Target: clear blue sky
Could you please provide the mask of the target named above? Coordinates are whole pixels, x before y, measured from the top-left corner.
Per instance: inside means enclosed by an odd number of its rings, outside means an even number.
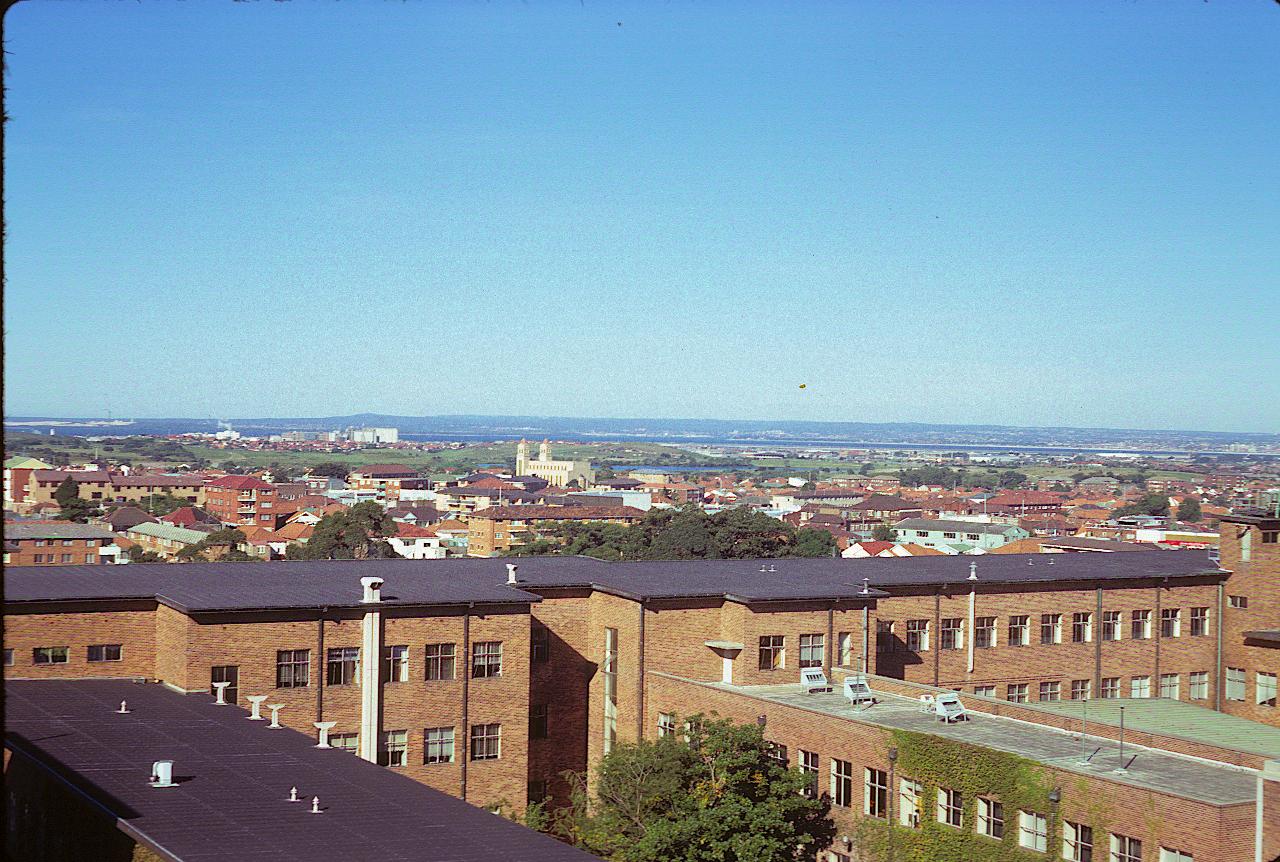
[[[27,2],[7,11],[5,407],[11,414],[153,416],[493,413],[946,422],[1277,431],[1280,420],[1280,6],[1268,0],[953,3],[463,2]]]

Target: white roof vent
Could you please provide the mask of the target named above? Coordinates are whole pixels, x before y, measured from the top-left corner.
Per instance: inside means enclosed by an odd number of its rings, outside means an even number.
[[[365,603],[378,603],[381,601],[380,590],[384,583],[384,579],[377,577],[362,577],[361,582],[363,590],[363,596],[362,601]]]
[[[173,760],[160,760],[153,763],[150,781],[150,786],[157,788],[167,788],[177,786],[173,779]]]
[[[507,579],[506,583],[509,585],[515,585],[519,583],[517,576],[518,565],[509,563],[506,565],[507,575]]]

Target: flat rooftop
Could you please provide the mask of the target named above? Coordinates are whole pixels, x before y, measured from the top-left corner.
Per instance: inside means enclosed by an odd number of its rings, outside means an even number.
[[[184,611],[237,610],[360,606],[360,577],[383,577],[383,601],[392,604],[461,604],[469,602],[534,602],[538,589],[560,587],[591,588],[633,599],[720,597],[747,603],[758,602],[877,598],[894,588],[965,584],[974,565],[979,584],[1037,584],[1177,578],[1221,578],[1225,576],[1201,551],[1167,551],[1143,554],[1095,554],[932,556],[892,559],[787,558],[779,559],[654,561],[609,563],[587,557],[566,556],[437,560],[291,561],[252,563],[132,564],[125,566],[11,567],[5,572],[6,602],[120,598],[155,598]],[[505,585],[507,562],[519,564],[519,588]]]
[[[114,680],[5,681],[6,746],[33,756],[116,816],[118,828],[167,859],[197,862],[235,858],[309,862],[368,859],[423,862],[588,862],[597,858],[344,751],[316,749],[313,738],[289,729],[267,730],[265,722],[247,722],[245,709],[215,705],[208,694],[182,695],[160,685]],[[176,788],[154,789],[148,781],[153,761],[173,759]],[[322,815],[309,814],[311,797],[319,796]],[[307,802],[286,802],[292,785]],[[130,714],[116,714],[121,699],[128,702]]]
[[[866,709],[856,709],[840,694],[839,685],[833,693],[806,694],[799,683],[761,686],[745,686],[687,681],[761,700],[860,723],[929,734],[1014,754],[1061,770],[1222,806],[1254,801],[1256,790],[1255,773],[1249,770],[1126,744],[1124,758],[1126,773],[1114,772],[1121,764],[1118,746],[1114,741],[1088,736],[1082,746],[1079,735],[998,716],[970,712],[968,721],[944,724],[931,713],[922,713],[918,701],[876,691],[879,703]],[[1082,760],[1092,754],[1086,766]]]

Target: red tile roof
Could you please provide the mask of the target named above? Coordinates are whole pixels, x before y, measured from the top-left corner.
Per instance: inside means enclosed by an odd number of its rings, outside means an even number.
[[[273,485],[253,476],[227,475],[211,481],[207,483],[207,487],[218,488],[227,488],[239,490],[259,490],[274,489]]]

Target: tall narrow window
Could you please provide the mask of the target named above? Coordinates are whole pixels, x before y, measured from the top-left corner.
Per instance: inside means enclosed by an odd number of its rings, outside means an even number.
[[[1131,623],[1131,638],[1137,640],[1151,638],[1151,610],[1136,610],[1132,612]]]
[[[1104,611],[1103,616],[1103,624],[1102,639],[1105,641],[1117,641],[1121,639],[1122,623],[1122,612],[1118,611]]]
[[[328,686],[354,684],[358,676],[358,670],[359,648],[355,647],[342,647],[327,649],[327,673],[326,682]]]
[[[888,795],[889,789],[887,772],[878,769],[866,768],[864,772],[865,781],[864,786],[864,813],[870,816],[880,818],[888,818]]]
[[[800,636],[800,649],[799,668],[822,667],[825,657],[825,637],[821,634],[806,634]]]
[[[409,677],[408,646],[401,645],[384,647],[384,662],[382,670],[382,677],[384,682],[407,682]]]
[[[922,820],[924,789],[922,783],[909,779],[900,779],[899,818],[900,825],[916,828],[920,827]]]
[[[897,650],[897,643],[894,632],[894,621],[877,620],[876,643],[877,652],[892,652]]]
[[[1041,616],[1040,639],[1040,644],[1054,644],[1061,643],[1062,638],[1061,625],[1061,614],[1046,614]]]
[[[1266,672],[1258,671],[1256,675],[1256,704],[1260,706],[1273,707],[1277,706],[1277,674],[1273,672]]]
[[[1181,634],[1181,613],[1180,609],[1174,608],[1166,608],[1161,610],[1161,619],[1160,621],[1162,638],[1178,638]]]
[[[846,808],[851,807],[853,780],[853,764],[839,759],[831,758],[830,793],[833,805]]]
[[[921,652],[929,650],[929,621],[926,619],[906,620],[906,647],[908,651]]]
[[[939,640],[939,650],[955,650],[963,648],[963,618],[943,618],[941,622]]]
[[[1003,806],[1001,801],[980,797],[977,800],[977,829],[980,834],[993,838],[1000,839],[1004,837],[1004,825]]]
[[[617,654],[618,648],[616,628],[606,628],[605,635],[604,655],[601,667],[603,679],[604,723],[603,754],[608,754],[616,743],[618,703],[617,680]]]
[[[1092,827],[1068,821],[1063,821],[1063,858],[1069,862],[1093,862],[1093,840]]]
[[[674,715],[664,712],[659,714],[657,731],[659,739],[674,735],[676,724]]]
[[[217,690],[212,687],[213,683],[225,682],[229,683],[225,690],[225,699],[227,703],[236,704],[238,699],[238,666],[211,666],[211,684],[210,693],[215,694]]]
[[[844,667],[852,667],[854,662],[854,654],[853,633],[849,632],[839,632],[837,639],[838,654],[837,659],[839,666]]]
[[[1024,646],[1028,644],[1029,640],[1029,617],[1026,615],[1016,615],[1009,618],[1008,637],[1008,642],[1010,646]]]
[[[1019,811],[1019,843],[1022,847],[1040,852],[1047,852],[1048,839],[1047,818],[1043,815],[1026,811]]]
[[[1142,862],[1142,844],[1139,839],[1117,834],[1111,834],[1111,862]]]
[[[1189,675],[1189,695],[1191,700],[1203,700],[1208,698],[1208,672],[1204,671],[1192,672]]]
[[[974,636],[974,647],[980,649],[996,647],[996,617],[992,616],[975,617]]]
[[[1204,636],[1208,636],[1209,619],[1208,621],[1209,608],[1205,607],[1194,607],[1190,609],[1190,636],[1195,637]]]
[[[1228,667],[1226,671],[1226,676],[1225,695],[1226,699],[1234,701],[1244,701],[1245,697],[1246,675],[1244,669],[1238,668]]]
[[[819,755],[815,752],[799,750],[799,757],[798,768],[805,776],[808,782],[804,791],[805,795],[812,798],[817,795],[819,776]]]
[[[531,739],[548,739],[549,723],[548,704],[531,704],[529,714],[529,735]]]
[[[1077,643],[1082,643],[1091,642],[1092,638],[1092,614],[1078,612],[1073,614],[1072,625],[1072,642]]]
[[[531,628],[530,659],[534,664],[549,661],[549,629],[545,626],[535,623]]]
[[[960,791],[943,788],[939,788],[937,795],[937,822],[960,828],[963,826],[963,799]]]

